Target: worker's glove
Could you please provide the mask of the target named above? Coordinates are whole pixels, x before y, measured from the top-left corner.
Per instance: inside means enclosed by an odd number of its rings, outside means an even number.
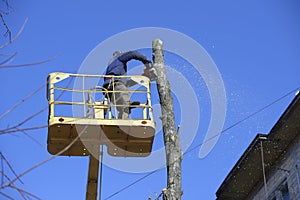
[[[157,76],[157,71],[156,73],[155,67],[154,69],[153,67],[149,69],[149,75],[150,81],[152,81],[156,80]]]
[[[149,81],[153,81],[156,80],[157,74],[155,68],[151,67],[151,68],[146,67],[144,68],[144,72],[145,73],[141,74],[149,78],[151,80]]]
[[[147,64],[146,62],[145,67],[149,69],[153,68],[153,66],[151,62],[148,63]]]

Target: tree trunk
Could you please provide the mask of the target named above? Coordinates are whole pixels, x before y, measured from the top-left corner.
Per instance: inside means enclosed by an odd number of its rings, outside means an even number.
[[[163,44],[161,40],[155,39],[152,44],[153,56],[153,66],[157,73],[157,80],[156,78],[158,93],[159,93],[162,115],[162,121],[164,136],[164,141],[166,154],[167,170],[167,183],[166,200],[180,200],[182,195],[181,186],[181,166],[182,154],[180,146],[180,140],[179,136],[176,132],[175,123],[173,100],[171,94],[169,81],[167,79],[166,75],[166,71],[164,63]]]

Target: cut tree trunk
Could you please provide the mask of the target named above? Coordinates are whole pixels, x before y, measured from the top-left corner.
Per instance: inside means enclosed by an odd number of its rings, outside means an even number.
[[[164,63],[164,59],[163,44],[161,40],[155,39],[152,44],[153,56],[153,66],[157,73],[156,83],[160,99],[161,108],[162,116],[161,116],[163,128],[164,136],[164,141],[166,154],[167,170],[167,188],[164,199],[167,200],[180,200],[182,195],[181,184],[181,168],[182,154],[180,146],[180,140],[179,136],[176,131],[175,124],[174,109],[173,100],[171,95],[170,84],[167,78],[166,73],[166,69]]]

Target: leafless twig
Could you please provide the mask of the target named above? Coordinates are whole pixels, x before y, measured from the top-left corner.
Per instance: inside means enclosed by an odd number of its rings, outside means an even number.
[[[48,109],[48,104],[47,106],[43,108],[37,112],[28,117],[21,122],[14,126],[3,130],[0,130],[0,135],[7,133],[16,132],[20,131],[19,130],[23,131],[24,129],[24,131],[28,130],[39,129],[37,128],[26,128],[17,130],[19,129],[17,128],[21,126],[30,120],[37,116],[43,112]],[[38,127],[40,127],[39,125]]]
[[[4,171],[1,170],[0,172],[3,178],[4,180],[4,178],[8,180],[8,181],[12,181],[11,180],[4,172]],[[3,189],[3,187],[4,183],[0,185],[2,186],[0,188]]]
[[[13,8],[9,5],[8,0],[2,0],[5,4],[6,6],[7,11],[8,10],[12,9],[13,11]]]
[[[10,197],[10,196],[0,191],[0,195],[1,195],[7,198],[7,199],[14,200],[14,198]]]
[[[5,116],[11,112],[23,103],[30,98],[35,94],[45,87],[48,83],[48,81],[45,81],[47,82],[41,85],[36,89],[25,97],[18,102],[10,108],[0,116],[0,120],[5,117]],[[63,69],[64,68],[60,69],[63,70]]]
[[[3,178],[6,178],[10,183],[11,179],[3,172],[5,171],[1,171],[0,173],[1,173]],[[21,190],[17,190],[23,198],[24,199],[26,199],[26,196],[25,198],[23,192],[19,191]],[[1,189],[3,189],[8,186],[4,186],[4,184],[2,184],[1,187]],[[2,195],[6,197],[11,197],[7,195],[4,194],[6,193],[2,193]],[[13,183],[10,187],[9,185],[10,188],[11,186],[16,187],[15,186]],[[15,189],[17,188],[12,188]]]
[[[11,31],[6,22],[3,15],[2,16],[2,12],[0,12],[0,17],[5,28],[6,28],[6,32],[4,36],[8,36],[9,38],[9,43],[11,43]]]
[[[18,191],[18,192],[23,198],[24,199],[28,199],[25,197],[27,196],[25,195],[30,196],[36,199],[40,199],[40,198],[36,196],[31,193],[24,190],[18,187],[13,183],[9,185],[5,185],[5,187],[2,183],[1,188],[2,189],[3,189],[7,187],[9,187]],[[2,171],[0,171],[0,172],[2,175],[2,177],[6,178],[10,183],[11,181],[11,179]],[[7,195],[4,193],[0,193],[2,195],[10,199],[11,197]]]
[[[11,56],[15,54],[13,54],[1,53],[0,52],[0,56]]]
[[[66,147],[56,154],[51,156],[43,161],[33,166],[17,176],[17,177],[10,181],[8,184],[4,185],[4,187],[10,186],[12,184],[17,180],[26,174],[35,169],[48,162],[53,159],[62,154],[70,148],[82,135],[85,131],[87,127],[85,127],[71,143],[66,146]]]
[[[1,158],[1,172],[5,173],[4,172],[4,167],[3,158]],[[5,184],[4,183],[4,177],[2,174],[1,179],[1,185]]]
[[[40,200],[42,199],[33,194],[18,187],[14,185],[11,185],[10,187],[19,191],[20,194],[24,194],[22,196],[25,198],[23,199],[27,199],[25,195],[27,195],[39,200]]]
[[[85,129],[80,133],[79,133],[77,137],[68,145],[63,149],[55,155],[51,156],[43,161],[33,166],[26,170],[22,173],[18,175],[13,179],[9,179],[1,170],[1,172],[6,179],[9,180],[7,184],[3,183],[0,187],[0,189],[3,189],[8,187],[16,189],[19,192],[23,199],[26,199],[31,197],[36,199],[40,199],[40,198],[30,193],[19,188],[15,185],[16,180],[19,180],[21,177],[35,169],[62,154],[70,148],[80,137],[85,131]],[[30,130],[43,128],[48,127],[48,125],[32,127],[28,128],[19,128],[19,127],[47,109],[49,108],[48,104],[47,106],[39,111],[28,117],[26,119],[14,126],[5,130],[0,131],[0,135],[1,134],[12,132],[23,132],[27,130]],[[33,92],[24,99],[26,99],[33,95],[35,93]],[[57,98],[57,100],[62,96],[64,92],[62,92]],[[1,194],[7,198],[11,198],[8,195],[4,194],[5,195]],[[11,109],[13,109],[20,104],[18,103],[17,105],[13,106],[13,108]],[[71,79],[68,84],[67,85],[71,84]],[[4,157],[1,153],[1,157],[4,158]],[[12,111],[8,111],[8,113],[10,112]],[[2,118],[4,117],[2,114]]]
[[[34,130],[46,128],[49,126],[47,125],[40,125],[42,126],[37,126],[25,128],[15,128],[11,130],[10,129],[8,130],[0,130],[0,135],[12,133],[17,132],[21,132],[25,131]]]
[[[34,130],[44,128],[48,126],[46,125],[38,126],[26,128],[18,128],[27,122],[40,114],[49,108],[49,105],[46,106],[37,112],[26,118],[26,119],[12,127],[4,129],[5,130],[0,130],[0,135],[6,134],[9,133],[17,132],[22,131]],[[66,91],[64,91],[55,99],[58,100],[59,100],[64,93]],[[71,80],[67,83],[67,88],[71,83],[72,79],[69,79]],[[27,96],[28,98],[33,95],[29,95],[29,97]],[[23,102],[20,102],[17,104],[21,103]]]
[[[21,175],[17,175],[11,165],[2,153],[0,151],[1,165],[1,169],[0,174],[2,174],[1,179],[1,184],[0,189],[4,189],[6,187],[16,190],[20,194],[23,199],[42,199],[35,195],[22,189],[18,187],[15,183],[18,179],[22,183],[23,183],[20,179]],[[5,30],[5,34],[4,36],[8,37],[8,41],[0,46],[0,50],[1,49],[6,47],[16,40],[20,36],[24,29],[28,20],[28,18],[25,19],[21,27],[16,35],[13,34],[5,20],[6,15],[10,14],[11,8],[8,0],[2,0],[6,6],[7,11],[0,10],[0,23],[4,26]],[[8,56],[1,60],[0,65],[0,69],[9,68],[26,67],[31,66],[38,65],[54,60],[57,56],[52,57],[52,58],[32,63],[18,64],[11,65],[11,63],[14,59],[18,53],[12,54],[0,54],[0,56]],[[40,145],[42,145],[24,131],[31,130],[43,128],[48,126],[39,126],[19,129],[21,128],[18,128],[48,108],[48,105],[47,108],[44,108],[36,113],[28,117],[24,120],[18,124],[10,128],[4,130],[0,130],[0,133],[4,131],[13,132],[22,132],[28,137],[36,142]],[[31,97],[45,86],[45,83],[44,85],[35,90],[0,116],[0,120],[15,109],[25,101]],[[4,191],[0,190],[0,196],[6,199],[15,199],[8,194],[4,193]],[[14,179],[10,179],[6,173],[8,171],[11,175],[11,173],[15,176]],[[9,168],[11,170],[3,171]],[[4,185],[6,181],[8,184]]]
[[[15,185],[13,184],[11,184],[10,187],[16,189],[17,190],[24,200],[28,200],[27,199],[23,191],[18,188],[14,188],[13,186]]]
[[[3,65],[8,65],[12,60],[13,62],[13,60],[17,54],[18,53],[15,53],[13,54],[8,58],[2,62],[1,61],[0,66]]]
[[[1,49],[7,46],[17,39],[21,34],[23,31],[28,20],[28,18],[26,18],[21,27],[16,36],[11,39],[11,40],[4,44],[0,46],[0,50]]]
[[[14,170],[11,165],[2,153],[3,152],[0,152],[0,156],[5,162],[14,175],[17,177],[17,174]],[[23,184],[24,184],[19,178],[18,180]]]
[[[41,147],[43,146],[40,142],[33,137],[25,131],[24,130],[20,130],[19,128],[20,133],[21,132],[30,139]]]
[[[41,61],[30,63],[21,64],[9,65],[0,65],[0,69],[9,68],[25,67],[38,65],[46,63],[51,61],[57,58],[60,55],[56,55],[48,59]]]
[[[22,99],[17,103],[13,106],[0,116],[0,120],[15,109],[31,97],[43,88],[44,88],[47,83],[45,84],[43,84],[40,86],[35,90],[28,95],[24,98]]]
[[[28,169],[22,173],[18,175],[17,176],[15,172],[12,168],[10,164],[3,155],[1,151],[0,153],[1,159],[4,160],[11,170],[16,177],[13,179],[11,179],[5,174],[3,168],[0,172],[1,173],[3,178],[7,179],[9,182],[6,184],[2,183],[2,184],[0,187],[2,189],[9,187],[13,189],[17,190],[24,200],[29,199],[25,196],[29,196],[38,200],[42,199],[38,197],[37,196],[18,187],[14,184],[16,180],[19,180],[20,182],[20,178],[34,169],[38,167],[55,158],[63,153],[69,149],[79,138],[85,131],[85,128],[73,141],[58,153],[55,155],[51,156],[45,160],[39,163]],[[15,199],[2,192],[0,192],[0,196],[1,195],[9,199]]]

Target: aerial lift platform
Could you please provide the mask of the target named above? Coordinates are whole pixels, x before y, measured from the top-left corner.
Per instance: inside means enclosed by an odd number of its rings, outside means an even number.
[[[102,160],[103,154],[100,150],[100,146],[106,146],[107,152],[110,156],[121,157],[145,157],[151,154],[155,131],[155,124],[151,104],[150,81],[148,77],[142,76],[115,76],[93,75],[55,72],[48,75],[47,82],[47,96],[49,107],[47,148],[49,153],[53,155],[64,156],[90,156],[86,200],[97,200],[97,194],[99,167],[99,160]],[[125,105],[119,105],[115,102],[111,102],[110,97],[119,93],[129,93],[132,101],[140,102],[128,105],[132,111],[128,119],[118,119],[117,108]],[[124,91],[108,90],[102,86],[104,78],[110,79],[112,86],[117,81],[121,81],[125,83],[129,81],[136,83]]]
[[[86,90],[86,86],[95,81],[89,81],[89,79],[100,80],[107,76],[74,74],[55,72],[48,75],[48,84],[47,95],[49,106],[48,152],[54,155],[60,152],[72,142],[74,143],[65,151],[60,154],[67,156],[88,156],[90,153],[87,147],[101,144],[107,146],[108,154],[112,156],[127,157],[143,157],[147,156],[151,153],[155,130],[155,124],[152,113],[150,87],[150,80],[144,76],[118,76],[117,79],[132,80],[136,82],[133,90],[129,89],[126,91],[109,91],[101,86],[96,85]],[[130,93],[131,97],[142,98],[144,102],[134,105],[130,105],[130,109],[139,110],[140,113],[132,113],[133,117],[128,119],[117,119],[116,107],[123,105],[117,105],[105,98],[109,92],[113,95],[117,92],[121,93],[124,92]],[[62,87],[58,84],[62,82],[66,85],[69,83],[68,87]],[[113,76],[108,76],[112,80],[112,85],[116,78]],[[70,87],[72,82],[75,88]]]

